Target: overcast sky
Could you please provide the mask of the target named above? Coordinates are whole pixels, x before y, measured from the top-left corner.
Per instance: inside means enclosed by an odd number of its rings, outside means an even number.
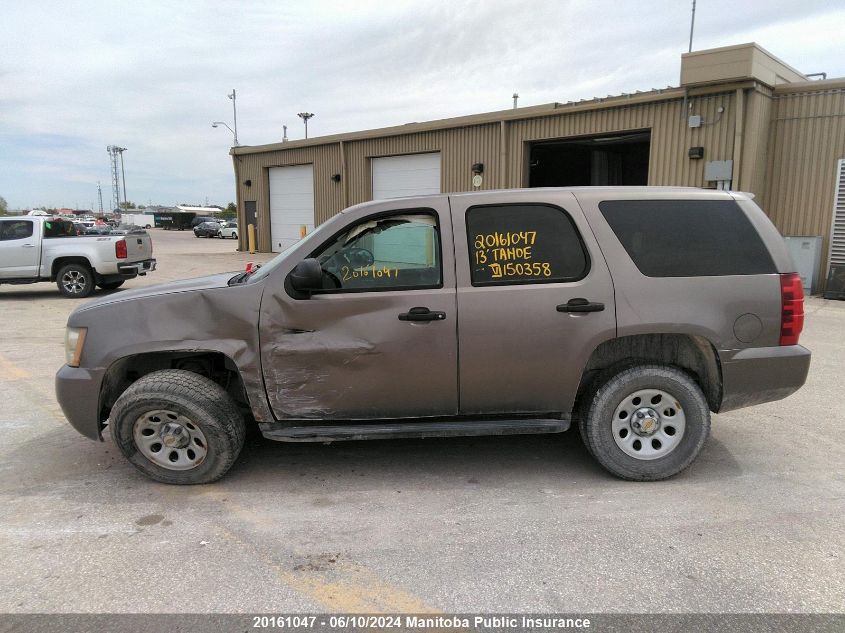
[[[302,138],[304,128],[295,113],[307,110],[317,114],[309,123],[310,137],[509,108],[514,90],[521,95],[520,106],[581,99],[679,84],[680,55],[688,48],[690,0],[558,0],[453,0],[208,2],[71,2],[4,0],[0,22],[0,193],[13,209],[44,205],[89,208],[96,203],[97,180],[102,183],[105,208],[109,206],[110,180],[107,144],[128,147],[125,156],[127,198],[137,203],[209,202],[224,205],[234,200],[234,180],[229,148],[233,137],[225,128],[211,129],[213,119],[232,124],[231,89],[237,88],[238,134],[241,145],[279,142],[286,123],[290,139]],[[826,71],[829,77],[845,77],[845,4],[840,0],[697,0],[694,49],[755,41],[804,73]]]

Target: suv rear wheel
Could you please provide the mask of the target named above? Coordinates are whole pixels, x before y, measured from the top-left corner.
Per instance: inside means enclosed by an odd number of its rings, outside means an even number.
[[[229,470],[243,447],[245,432],[243,416],[232,399],[222,387],[207,378],[186,370],[161,370],[149,374],[136,381],[118,399],[111,412],[109,423],[113,440],[127,459],[144,474],[157,481],[169,484],[202,484],[216,481]]]
[[[657,365],[641,365],[623,369],[598,386],[584,412],[581,424],[582,436],[588,449],[602,466],[613,474],[624,479],[645,481],[665,479],[682,471],[694,461],[708,436],[710,427],[710,413],[706,399],[699,386],[684,372],[674,367]]]

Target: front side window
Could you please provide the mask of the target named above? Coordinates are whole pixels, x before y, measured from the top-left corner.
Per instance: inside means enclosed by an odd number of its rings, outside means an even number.
[[[482,206],[470,208],[466,213],[471,279],[473,286],[569,282],[578,280],[586,276],[589,266],[589,259],[576,227],[568,214],[560,208],[539,204],[514,204],[512,205]]]
[[[323,290],[371,291],[441,287],[442,282],[439,233],[435,216],[427,213],[406,213],[371,218],[355,225],[338,236],[328,245],[313,255],[319,262],[323,271]]]
[[[33,221],[25,220],[9,220],[0,222],[0,240],[15,240],[28,238],[33,235]]]

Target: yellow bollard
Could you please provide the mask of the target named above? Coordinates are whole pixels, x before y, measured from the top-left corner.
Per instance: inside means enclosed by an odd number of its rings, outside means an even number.
[[[254,254],[256,250],[255,242],[256,242],[255,230],[255,226],[252,224],[248,224],[247,230],[248,244],[248,249],[250,254]]]

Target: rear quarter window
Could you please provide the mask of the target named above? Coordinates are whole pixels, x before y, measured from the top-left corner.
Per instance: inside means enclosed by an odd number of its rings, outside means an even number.
[[[740,207],[734,201],[720,200],[610,200],[599,203],[601,213],[641,273],[650,277],[683,277],[769,274],[776,272],[775,265],[765,245]]]

